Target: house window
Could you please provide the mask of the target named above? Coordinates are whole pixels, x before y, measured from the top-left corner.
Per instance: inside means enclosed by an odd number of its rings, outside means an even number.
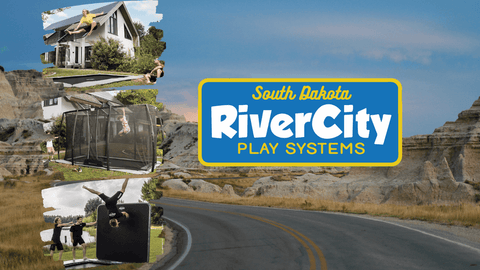
[[[117,11],[115,11],[109,19],[109,30],[108,32],[115,35],[118,35],[117,24]]]
[[[58,105],[58,98],[56,98],[52,99],[44,100],[44,107]]]
[[[87,46],[86,48],[85,46],[85,61],[87,62],[91,60],[92,51],[92,47],[91,46]]]
[[[132,38],[129,32],[128,31],[127,27],[126,26],[125,24],[124,26],[124,37],[127,39],[132,40]]]

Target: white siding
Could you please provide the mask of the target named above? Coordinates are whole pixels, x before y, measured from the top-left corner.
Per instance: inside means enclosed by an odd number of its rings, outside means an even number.
[[[117,31],[118,35],[116,35],[108,33],[108,32],[110,21],[109,19],[105,24],[105,33],[107,38],[113,38],[120,41],[123,44],[124,50],[127,54],[128,55],[132,57],[134,56],[134,52],[133,35],[130,33],[132,37],[132,40],[126,39],[125,37],[124,30],[125,20],[120,10],[117,10]]]
[[[43,118],[46,119],[53,119],[57,117],[62,115],[63,112],[74,110],[76,109],[72,104],[72,103],[68,101],[64,98],[59,96],[58,100],[58,104],[56,105],[48,106],[44,107],[44,103],[42,100],[41,104],[43,111]],[[44,124],[44,130],[48,130],[52,124],[53,123],[46,123],[48,124]]]

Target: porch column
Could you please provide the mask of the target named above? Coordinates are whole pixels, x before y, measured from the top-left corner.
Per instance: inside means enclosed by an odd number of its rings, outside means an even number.
[[[59,62],[59,46],[61,45],[57,44],[57,46],[55,48],[56,55],[55,64],[56,67],[59,67],[58,60]]]

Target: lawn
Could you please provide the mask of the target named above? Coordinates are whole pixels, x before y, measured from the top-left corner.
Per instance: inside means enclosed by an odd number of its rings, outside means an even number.
[[[114,171],[110,171],[103,169],[92,168],[75,165],[75,166],[72,165],[53,162],[49,162],[49,168],[53,169],[56,172],[62,172],[64,176],[65,181],[75,181],[88,180],[99,179],[112,178],[116,178],[129,175],[130,177],[132,174],[122,172]],[[82,168],[82,172],[78,172],[78,168]]]
[[[108,84],[98,85],[93,86],[89,87],[77,88],[76,87],[70,88],[66,87],[65,90],[68,91],[82,92],[85,91],[98,89],[117,88],[129,86],[133,86],[146,85],[146,82],[143,80],[132,80],[130,81],[125,81]]]
[[[130,73],[126,72],[108,71],[103,70],[85,69],[59,68],[55,67],[48,68],[44,68],[43,73],[45,78],[60,77],[73,76],[80,75],[103,74],[126,75],[130,76],[134,76],[143,75],[143,74]],[[134,86],[145,85],[146,81],[143,79],[139,80],[125,81],[108,84],[91,86],[92,87],[75,88],[77,87],[70,88],[66,87],[65,89],[68,93],[69,91],[76,92],[82,92],[91,90],[111,88],[117,88],[121,87]]]
[[[130,73],[126,72],[108,71],[101,70],[87,69],[80,69],[64,68],[51,67],[43,69],[43,71],[44,77],[48,78],[53,77],[62,77],[69,76],[82,75],[101,74],[105,74],[126,75],[136,76],[139,75],[144,75],[142,74]]]

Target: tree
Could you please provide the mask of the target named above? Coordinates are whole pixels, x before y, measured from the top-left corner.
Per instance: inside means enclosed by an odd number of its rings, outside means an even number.
[[[45,23],[48,19],[50,15],[53,15],[63,11],[70,8],[71,7],[67,7],[63,8],[60,8],[52,10],[42,12],[42,21]]]
[[[158,178],[153,178],[143,184],[141,192],[142,192],[142,194],[141,199],[145,201],[157,200],[161,198],[163,195],[162,191],[157,191],[157,187],[160,183],[160,182]]]
[[[153,178],[143,184],[141,192],[142,192],[141,200],[142,198],[142,200],[150,202],[152,200],[156,200],[160,199],[163,195],[163,191],[157,191],[157,186],[160,185],[160,180],[157,178]],[[162,220],[163,212],[163,208],[157,206],[153,204],[151,204],[151,224],[159,225],[163,223],[163,218]]]
[[[52,135],[59,138],[53,140],[54,149],[56,150],[63,149],[66,147],[66,125],[65,120],[62,124],[62,116],[55,117],[55,121],[49,131],[51,135]]]
[[[103,202],[100,198],[96,197],[88,200],[84,208],[85,214],[86,217],[91,215],[93,214],[94,216],[95,221],[97,212],[96,214],[97,207],[103,203]]]
[[[93,68],[97,69],[108,70],[114,70],[123,63],[125,58],[125,54],[123,44],[119,41],[115,39],[111,38],[106,39],[101,37],[99,41],[95,42],[92,48],[92,53],[91,60]]]
[[[143,39],[141,39],[141,43],[139,48],[137,50],[137,54],[144,55],[150,55],[155,59],[160,57],[165,49],[166,49],[166,42],[160,41],[163,37],[163,30],[159,29],[157,29],[153,26],[151,26],[148,30],[148,34],[144,35]]]
[[[133,22],[133,24],[136,29],[140,39],[141,41],[146,34],[145,27],[140,21],[139,21],[135,22]]]
[[[158,93],[158,89],[142,89],[138,90],[130,90],[122,91],[115,96],[121,102],[126,105],[130,105],[147,104],[157,107],[159,111],[163,109],[163,103],[157,102],[156,97]]]

